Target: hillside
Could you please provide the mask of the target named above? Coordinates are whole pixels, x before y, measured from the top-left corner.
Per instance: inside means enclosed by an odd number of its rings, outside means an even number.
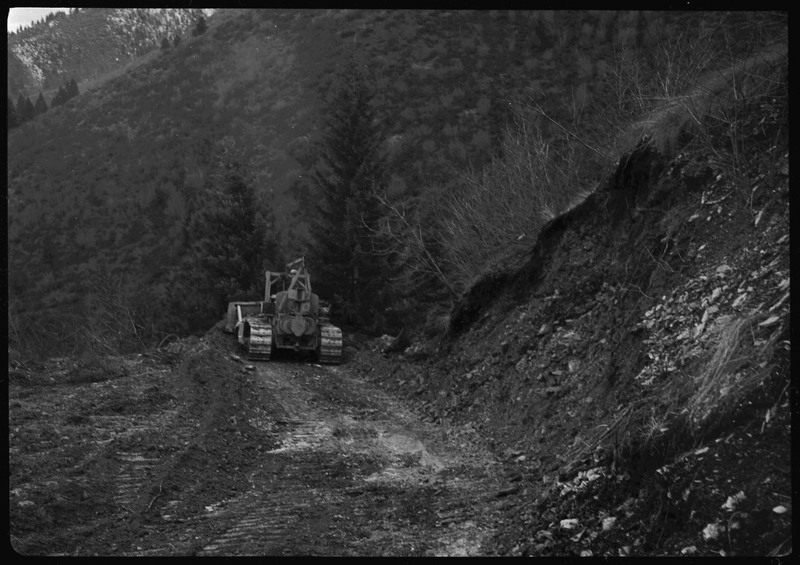
[[[70,14],[59,13],[51,20],[9,35],[7,56],[8,72],[8,95],[15,101],[20,94],[34,99],[42,91],[49,103],[52,93],[73,78],[85,87],[112,71],[118,70],[148,52],[159,48],[164,37],[173,42],[175,37],[189,36],[199,17],[210,15],[214,10],[182,9],[102,8],[86,8]]]
[[[592,106],[593,94],[607,88],[606,76],[620,45],[635,44],[646,50],[650,42],[699,25],[713,25],[681,13],[573,12],[219,10],[208,18],[209,31],[195,38],[186,34],[178,47],[152,50],[121,68],[103,62],[123,48],[134,54],[132,39],[118,29],[113,35],[116,47],[94,42],[74,61],[64,62],[64,72],[76,72],[84,62],[93,68],[91,81],[79,81],[81,95],[8,133],[8,229],[13,309],[53,322],[55,311],[80,317],[89,279],[104,268],[130,288],[149,288],[148,301],[165,313],[170,305],[168,268],[186,251],[185,223],[209,182],[218,141],[228,136],[243,151],[264,206],[271,210],[285,256],[302,255],[306,249],[307,212],[298,206],[298,196],[308,189],[302,171],[314,162],[323,104],[340,67],[352,57],[367,66],[373,79],[374,104],[387,145],[391,193],[402,197],[423,194],[437,207],[442,193],[457,189],[462,172],[480,168],[500,147],[499,140],[511,119],[509,101],[538,97],[555,117],[576,117]],[[88,42],[90,30],[107,28],[114,12],[88,11],[75,14],[35,40],[52,47],[62,26],[81,23]],[[162,337],[176,327],[174,317],[159,326]],[[161,33],[156,26],[147,37]]]
[[[791,374],[790,179],[788,48],[784,16],[694,19],[698,35],[661,35],[664,58],[642,63],[656,16],[588,14],[591,22],[558,12],[479,15],[463,12],[280,11],[216,13],[206,33],[139,59],[124,72],[9,133],[9,442],[11,543],[18,553],[57,555],[596,556],[789,556],[792,552],[792,413],[797,397]],[[157,313],[171,295],[170,268],[187,251],[185,221],[209,186],[218,145],[245,147],[265,210],[274,211],[285,253],[303,250],[303,163],[313,160],[326,92],[336,84],[336,65],[350,57],[381,69],[375,107],[389,137],[392,190],[453,219],[480,218],[454,234],[466,248],[484,246],[486,259],[464,263],[463,290],[452,303],[431,301],[422,285],[412,289],[404,330],[377,338],[344,326],[344,363],[328,367],[291,352],[267,362],[245,362],[235,339],[218,324],[191,338],[163,329],[152,347],[140,340],[127,356],[115,336],[137,322],[129,301],[136,297]],[[626,91],[590,107],[602,115],[569,121],[569,105],[539,105],[546,97],[525,94],[531,76],[509,85],[496,73],[517,59],[505,55],[486,67],[500,32],[525,37],[524,17],[543,31],[531,60],[521,58],[517,70],[553,61],[551,94],[578,103],[566,57],[580,61],[580,37],[596,37],[603,17],[613,37],[628,28],[629,59],[584,85],[601,93]],[[476,58],[443,68],[440,51],[468,52],[475,47]],[[435,268],[453,250],[422,247]],[[519,130],[493,133],[491,123],[511,116]],[[470,91],[467,106],[431,88]],[[587,151],[577,154],[554,131],[579,125],[565,135]],[[494,104],[517,91],[513,113]],[[453,131],[454,108],[463,119],[452,142],[442,143]],[[476,214],[457,216],[454,200]]]
[[[420,341],[406,348],[385,347],[384,359],[375,354],[359,364],[363,376],[415,402],[432,422],[472,429],[489,438],[506,468],[506,500],[495,552],[504,555],[786,555],[791,553],[791,415],[795,390],[791,383],[789,152],[786,124],[769,101],[738,114],[750,135],[742,139],[746,152],[736,172],[722,167],[708,147],[688,149],[671,160],[645,146],[620,160],[615,172],[585,202],[545,226],[531,251],[513,256],[474,286],[452,313],[449,335],[438,344]]]

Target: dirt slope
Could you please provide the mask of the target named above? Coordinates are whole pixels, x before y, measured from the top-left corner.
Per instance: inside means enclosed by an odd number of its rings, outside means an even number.
[[[474,426],[495,444],[496,453],[522,476],[519,491],[509,499],[495,553],[517,555],[782,555],[791,550],[789,198],[787,140],[758,128],[772,116],[768,103],[749,114],[746,130],[763,133],[748,140],[734,168],[698,146],[668,161],[644,146],[620,161],[615,174],[581,205],[547,225],[530,253],[511,257],[477,283],[452,314],[450,336],[439,343],[418,343],[387,358],[374,374],[392,374],[382,384],[416,400],[432,421]]]

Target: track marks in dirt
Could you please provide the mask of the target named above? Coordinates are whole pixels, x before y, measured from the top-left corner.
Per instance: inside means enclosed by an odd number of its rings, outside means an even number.
[[[116,457],[119,461],[120,468],[116,475],[116,493],[114,497],[114,503],[118,506],[130,509],[138,501],[150,480],[154,467],[161,462],[161,458],[149,458],[138,452],[117,452]]]
[[[346,366],[324,367],[295,360],[257,364],[254,372],[213,339],[190,350],[178,368],[131,358],[126,376],[102,382],[10,390],[10,511],[12,540],[20,553],[62,555],[326,555],[473,555],[491,533],[498,473],[489,452],[450,428],[423,422],[412,409],[355,376]]]
[[[288,362],[258,363],[247,387],[253,394],[246,402],[251,426],[272,435],[273,447],[260,453],[246,479],[248,487],[240,496],[207,500],[203,514],[183,519],[180,538],[184,544],[144,550],[135,554],[258,555],[479,555],[481,542],[491,533],[490,522],[496,485],[491,457],[475,458],[475,452],[463,453],[442,428],[420,422],[418,417],[393,399],[352,376],[345,368]]]
[[[281,443],[264,455],[268,458],[281,458],[286,462],[272,480],[250,492],[271,488],[255,502],[241,500],[233,511],[238,521],[202,550],[208,554],[320,553],[334,555],[478,555],[481,542],[492,533],[489,525],[498,486],[496,465],[490,455],[463,450],[444,428],[421,422],[418,416],[392,398],[351,375],[345,368],[277,363],[259,365],[255,376],[263,401],[278,402],[286,417],[276,421]]]
[[[225,521],[230,524],[221,535],[215,536],[210,543],[206,543],[198,555],[262,555],[279,554],[284,552],[286,542],[292,538],[292,532],[297,528],[297,524],[305,509],[311,507],[314,502],[312,494],[301,481],[289,477],[300,477],[307,473],[302,464],[292,464],[282,468],[285,474],[280,489],[265,492],[256,487],[247,496],[240,500],[233,501],[226,512]]]

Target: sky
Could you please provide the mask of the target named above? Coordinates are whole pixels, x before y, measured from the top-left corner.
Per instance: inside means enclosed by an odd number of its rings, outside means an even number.
[[[16,31],[21,25],[30,25],[33,21],[37,21],[43,18],[49,13],[59,11],[67,11],[69,8],[43,8],[37,7],[35,8],[9,8],[7,23],[7,32]]]

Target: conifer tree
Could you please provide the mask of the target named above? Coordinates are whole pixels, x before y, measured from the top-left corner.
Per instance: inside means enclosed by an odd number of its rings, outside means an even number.
[[[201,206],[189,219],[187,227],[187,250],[178,279],[184,280],[175,287],[182,288],[182,296],[175,299],[183,302],[185,308],[197,317],[194,323],[200,327],[218,319],[229,301],[241,299],[256,299],[263,294],[263,276],[268,267],[273,270],[280,265],[271,212],[260,202],[241,155],[232,139],[226,137],[220,142],[215,168],[201,202]]]
[[[7,125],[8,129],[9,129],[19,126],[18,121],[17,114],[15,106],[10,96],[8,98],[8,114]]]
[[[38,115],[47,112],[48,107],[41,91],[34,106],[34,115]]]
[[[207,25],[203,16],[200,16],[197,23],[195,28],[192,32],[193,36],[197,36],[203,34],[207,29]]]
[[[66,94],[66,98],[67,100],[79,95],[79,89],[76,81],[73,77],[68,84],[65,90]]]
[[[371,95],[363,70],[351,61],[340,74],[340,84],[327,109],[320,155],[321,164],[312,174],[313,196],[318,203],[311,222],[312,257],[318,288],[329,289],[328,296],[338,295],[336,310],[344,318],[343,322],[369,325],[376,321],[376,311],[381,309],[383,283],[381,262],[373,249],[373,238],[380,216],[380,207],[375,194],[383,187],[386,164],[379,153],[380,135],[374,125],[375,113],[370,105]]]
[[[17,119],[19,125],[25,122],[25,111],[24,96],[20,93],[18,96],[17,101],[15,106],[16,110],[15,114],[16,114]]]
[[[31,119],[34,115],[34,108],[29,98],[25,97],[20,93],[17,103],[17,116],[20,124],[21,124]]]
[[[170,44],[169,40],[165,37],[162,39],[161,46],[162,50],[166,50],[170,48]]]
[[[51,102],[51,106],[56,106],[61,105],[65,103],[67,98],[67,94],[62,85],[59,89],[57,93],[54,97]]]

